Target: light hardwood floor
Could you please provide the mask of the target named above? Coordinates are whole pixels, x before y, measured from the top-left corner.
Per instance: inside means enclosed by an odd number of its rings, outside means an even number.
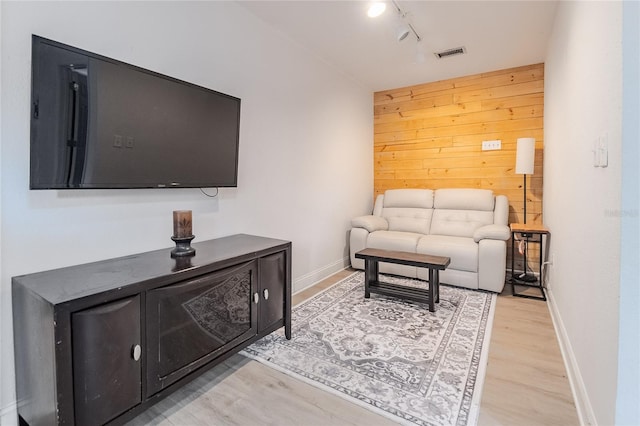
[[[132,421],[128,425],[311,425],[391,425],[395,423],[366,409],[239,355],[235,355],[152,407]],[[579,423],[550,316],[545,302],[510,296],[510,288],[506,288],[498,298],[490,346],[488,365],[480,408],[479,425],[575,425]],[[293,303],[296,304],[351,274],[354,270],[344,270],[293,297]]]

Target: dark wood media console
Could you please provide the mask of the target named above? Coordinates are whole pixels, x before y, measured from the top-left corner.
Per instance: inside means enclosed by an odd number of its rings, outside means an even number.
[[[165,396],[253,342],[283,326],[287,338],[291,338],[291,242],[241,234],[193,244],[197,252],[194,257],[171,259],[171,248],[114,259],[16,277],[12,279],[14,331],[18,411],[21,424],[40,425],[68,425],[121,424],[131,419]]]

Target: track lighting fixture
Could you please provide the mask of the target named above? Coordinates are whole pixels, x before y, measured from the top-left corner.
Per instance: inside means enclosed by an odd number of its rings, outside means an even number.
[[[402,41],[411,33],[413,33],[419,43],[421,38],[409,20],[409,13],[401,9],[398,3],[394,0],[391,1],[391,2],[395,8],[398,15],[402,23],[397,33],[397,37],[398,41]]]
[[[422,64],[426,62],[426,54],[424,50],[424,43],[422,40],[418,40],[416,46],[416,50],[415,63],[418,64]]]
[[[417,44],[415,63],[421,64],[426,62],[426,58],[421,41],[422,39],[410,21],[410,14],[401,8],[396,0],[391,0],[390,2],[396,10],[398,23],[397,24],[395,35],[398,42],[400,42],[406,39],[412,34],[415,36]],[[373,18],[381,15],[386,10],[386,3],[381,1],[376,1],[371,3],[367,11],[367,15]]]
[[[402,41],[410,34],[410,30],[408,26],[405,24],[401,24],[398,28],[396,33],[397,39],[398,41]]]

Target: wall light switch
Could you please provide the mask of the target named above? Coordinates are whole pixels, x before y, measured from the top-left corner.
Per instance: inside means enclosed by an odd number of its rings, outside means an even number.
[[[606,134],[599,138],[599,147],[598,145],[599,153],[599,166],[604,168],[608,166],[608,139]]]
[[[594,142],[594,150],[593,148],[594,156],[594,167],[600,167],[604,168],[608,166],[608,138],[606,134],[604,134],[596,139]]]
[[[482,141],[482,149],[483,151],[492,150],[501,150],[501,140],[490,140],[486,141]]]

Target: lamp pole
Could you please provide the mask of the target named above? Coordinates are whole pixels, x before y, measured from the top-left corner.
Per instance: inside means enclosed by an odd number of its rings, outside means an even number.
[[[524,224],[528,223],[527,222],[527,211],[526,207],[527,203],[526,196],[526,192],[527,188],[526,183],[526,174],[524,174],[523,177],[523,182],[524,190],[523,194],[524,214]]]

